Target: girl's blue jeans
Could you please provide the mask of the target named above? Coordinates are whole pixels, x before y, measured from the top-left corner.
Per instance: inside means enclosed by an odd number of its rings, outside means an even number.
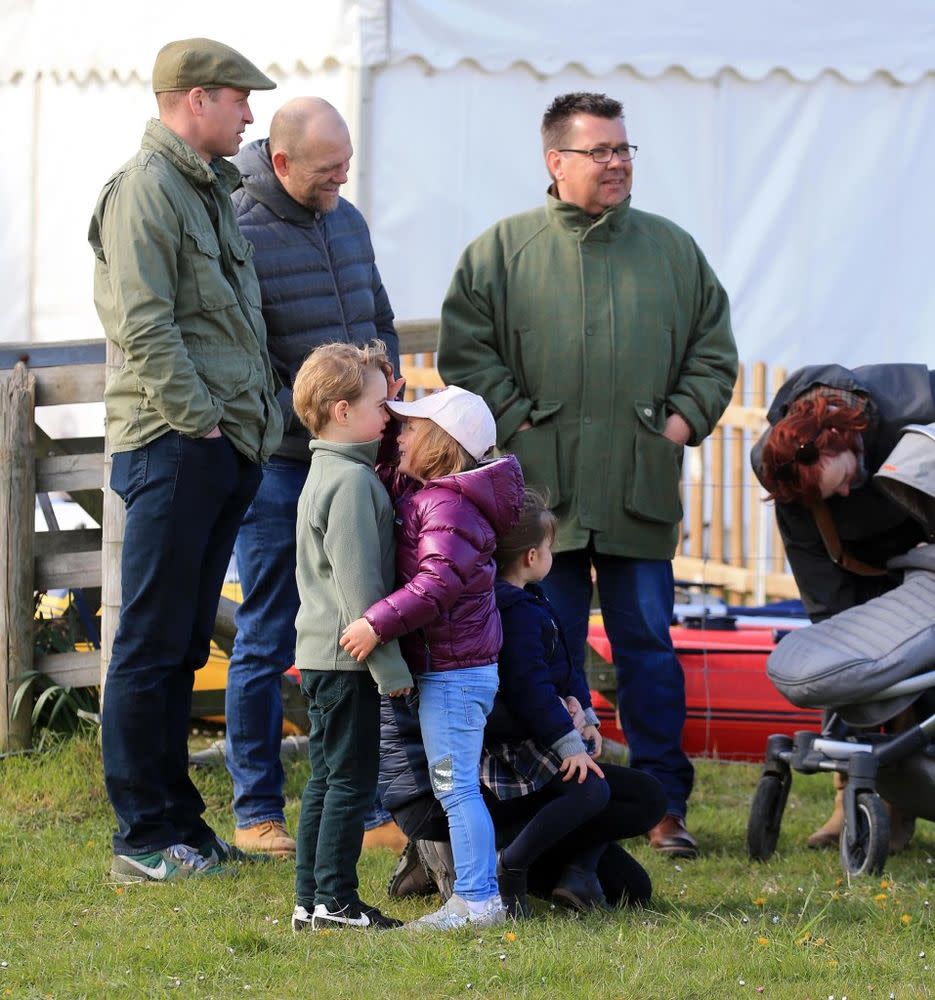
[[[428,673],[418,676],[419,700],[419,718],[433,791],[446,813],[456,874],[453,892],[465,900],[482,902],[498,894],[493,823],[480,793],[479,768],[484,728],[498,687],[497,665],[491,665]]]

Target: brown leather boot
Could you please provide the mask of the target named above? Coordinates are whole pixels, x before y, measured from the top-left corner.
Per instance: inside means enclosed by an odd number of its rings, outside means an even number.
[[[808,837],[806,843],[809,848],[829,848],[838,846],[844,822],[844,813],[843,808],[844,792],[847,782],[847,777],[836,772],[833,776],[836,790],[832,814],[826,822]]]
[[[669,813],[655,826],[646,835],[651,847],[657,851],[672,857],[689,858],[697,858],[699,851],[697,841],[688,831],[682,818]]]
[[[284,822],[277,820],[265,820],[251,827],[234,829],[234,845],[244,851],[267,854],[273,857],[287,859],[294,859],[296,851],[296,841],[288,834]]]
[[[363,848],[386,848],[398,854],[402,852],[409,840],[395,822],[389,821],[364,832],[363,840]]]

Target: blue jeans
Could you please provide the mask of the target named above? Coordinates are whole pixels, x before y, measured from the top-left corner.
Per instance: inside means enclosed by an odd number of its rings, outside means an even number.
[[[197,847],[211,832],[203,820],[204,802],[189,776],[187,743],[194,674],[207,660],[220,592],[239,524],[259,482],[260,468],[240,454],[225,437],[195,440],[170,431],[141,448],[113,455],[111,486],[126,504],[127,516],[122,557],[122,605],[105,687],[102,714],[103,765],[107,791],[119,824],[113,842],[115,854],[142,854],[182,842]]]
[[[227,677],[226,700],[226,759],[234,787],[233,807],[237,827],[246,828],[266,820],[284,821],[284,772],[280,761],[283,715],[281,690],[282,674],[294,663],[296,639],[295,620],[300,603],[295,579],[297,503],[309,469],[306,463],[274,457],[263,466],[262,480],[238,533],[235,551],[244,599],[235,615],[237,631]]]
[[[498,686],[497,665],[482,666],[418,675],[419,720],[433,791],[446,813],[456,874],[453,891],[465,900],[482,902],[497,895],[496,855],[493,824],[480,792],[479,769],[484,729]]]
[[[686,715],[684,675],[673,649],[669,630],[674,604],[674,583],[671,563],[663,560],[643,560],[600,554],[591,548],[556,553],[551,571],[541,583],[563,626],[574,663],[583,668],[592,591],[591,564],[595,568],[604,624],[610,642],[617,676],[618,701],[622,726],[629,745],[631,766],[657,777],[666,793],[667,813],[684,818],[693,783],[694,768],[681,748],[681,737]]]

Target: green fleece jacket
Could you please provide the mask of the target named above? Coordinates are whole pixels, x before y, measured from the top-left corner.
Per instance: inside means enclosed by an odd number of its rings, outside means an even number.
[[[691,428],[690,444],[698,444],[714,427],[730,399],[738,365],[727,296],[697,245],[688,234],[664,218],[632,209],[628,200],[596,217],[548,195],[546,207],[501,220],[471,244],[461,257],[442,309],[438,367],[446,383],[459,385],[483,396],[497,419],[498,446],[519,458],[527,484],[546,490],[559,521],[556,550],[584,549],[591,537],[598,552],[642,559],[669,559],[674,555],[682,509],[679,493],[682,450],[661,434],[670,411],[680,414]],[[525,420],[532,428],[517,432]]]
[[[317,439],[310,442],[311,460],[308,475],[298,503],[296,580],[301,604],[296,620],[297,637],[296,664],[300,670],[370,670],[381,694],[411,686],[413,681],[395,640],[377,646],[364,663],[358,663],[340,647],[339,640],[344,628],[392,590],[395,584],[394,508],[388,494],[373,469],[380,441],[348,445]]]
[[[147,124],[140,152],[109,179],[102,190],[90,225],[89,238],[95,257],[94,301],[106,335],[121,348],[126,363],[109,377],[105,390],[108,437],[114,452],[138,448],[171,429],[192,438],[202,437],[216,426],[249,459],[262,462],[278,448],[282,434],[282,417],[266,344],[266,330],[261,311],[260,291],[252,260],[253,247],[241,234],[228,196],[241,178],[236,168],[221,158],[209,164],[178,136],[155,118]]]

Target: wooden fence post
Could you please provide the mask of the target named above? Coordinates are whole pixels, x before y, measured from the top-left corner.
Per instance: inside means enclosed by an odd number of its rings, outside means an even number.
[[[105,433],[104,454],[102,540],[102,608],[100,684],[102,708],[105,679],[111,657],[121,604],[121,563],[126,514],[123,502],[109,487],[111,468],[111,449]],[[124,361],[122,351],[109,339],[106,344],[105,384],[111,373],[121,367]]]
[[[10,712],[20,678],[33,670],[34,634],[35,435],[34,431],[35,379],[22,362],[16,364],[0,391],[0,529],[3,539],[3,564],[0,568],[0,753],[27,748],[31,742],[31,699],[24,699],[15,717]]]

